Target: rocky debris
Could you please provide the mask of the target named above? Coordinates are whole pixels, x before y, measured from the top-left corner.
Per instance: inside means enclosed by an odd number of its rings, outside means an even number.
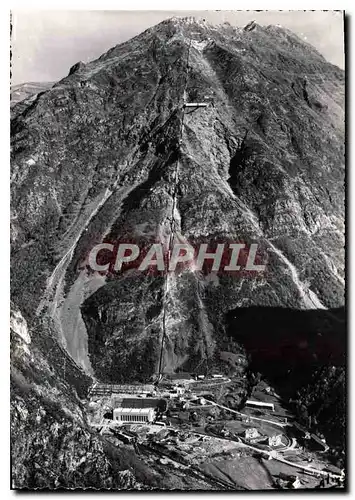
[[[23,317],[20,311],[12,304],[11,306],[10,319],[10,329],[11,339],[13,343],[18,345],[18,347],[24,350],[29,354],[28,346],[31,342],[31,338],[28,329],[26,320]]]
[[[15,445],[12,450],[13,469],[12,474],[14,488],[48,488],[53,489],[62,487],[69,488],[106,488],[131,486],[131,478],[127,485],[123,477],[115,477],[110,463],[104,453],[102,443],[99,439],[84,429],[77,423],[66,419],[56,414],[55,409],[42,406],[39,401],[27,395],[25,400],[19,397],[13,397],[12,404],[12,413],[11,434]],[[58,414],[61,408],[57,408]]]

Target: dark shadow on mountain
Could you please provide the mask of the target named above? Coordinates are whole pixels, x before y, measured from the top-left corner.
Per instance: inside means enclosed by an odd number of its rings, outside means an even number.
[[[248,308],[237,308],[227,314],[228,335],[244,347],[250,357],[250,369],[254,375],[258,373],[272,385],[281,398],[285,406],[292,410],[298,421],[317,434],[322,433],[331,447],[338,450],[332,457],[337,460],[344,449],[346,437],[346,344],[347,321],[344,308],[329,310],[296,310],[278,307],[252,307]],[[260,378],[256,375],[255,382]]]
[[[284,396],[291,395],[309,379],[310,375],[314,370],[323,366],[341,366],[346,364],[345,354],[346,348],[346,316],[344,308],[329,310],[299,310],[277,307],[251,307],[247,308],[237,308],[227,313],[227,334],[244,347],[251,358],[251,368],[269,379]]]

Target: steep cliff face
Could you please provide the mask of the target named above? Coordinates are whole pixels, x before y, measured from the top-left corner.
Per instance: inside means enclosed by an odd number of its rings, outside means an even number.
[[[77,394],[81,392],[79,387],[72,378],[69,384],[66,380],[70,368],[70,360],[64,353],[58,357],[58,349],[55,356],[49,355],[44,342],[40,347],[40,337],[36,331],[32,339],[31,331],[21,313],[16,307],[12,305],[11,316],[11,421],[12,457],[12,485],[16,488],[87,488],[91,487],[108,488],[120,488],[139,487],[134,475],[128,469],[123,473],[124,468],[112,463],[105,453],[102,440],[89,432],[83,406]],[[84,373],[81,378],[81,382],[85,381]]]
[[[145,380],[158,370],[208,369],[224,345],[228,312],[251,306],[325,310],[344,306],[343,238],[344,192],[344,73],[289,31],[276,27],[255,27],[252,31],[174,18],[148,30],[128,42],[114,47],[94,62],[74,66],[67,77],[31,101],[22,102],[13,107],[12,226],[12,297],[29,321],[51,321],[51,334],[58,338],[72,358],[87,373],[106,381]],[[103,242],[136,242],[142,249],[153,242],[214,243],[222,241],[256,243],[267,262],[266,273],[233,275],[188,269],[175,273],[143,274],[133,268],[106,274],[90,271],[87,257],[94,245]],[[209,102],[206,108],[183,108],[184,102]]]

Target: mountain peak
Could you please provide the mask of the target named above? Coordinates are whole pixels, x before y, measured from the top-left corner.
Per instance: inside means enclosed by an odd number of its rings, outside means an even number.
[[[264,285],[252,293],[252,280],[244,285],[242,299],[237,283],[221,275],[218,279],[228,297],[218,313],[213,302],[209,307],[223,325],[222,312],[235,307],[241,300],[258,306],[267,301],[271,306],[314,307],[340,307],[343,302],[342,260],[338,249],[342,247],[343,179],[343,73],[281,28],[255,26],[253,20],[240,30],[227,25],[217,28],[193,18],[173,18],[112,49],[95,61],[75,65],[70,75],[28,104],[14,106],[13,134],[14,208],[14,244],[19,256],[36,248],[35,244],[21,248],[29,238],[44,243],[49,233],[53,245],[58,241],[58,249],[53,253],[42,252],[40,260],[50,276],[73,244],[75,252],[61,269],[62,279],[57,282],[57,273],[51,281],[58,297],[67,295],[80,277],[93,241],[98,238],[147,240],[154,235],[164,241],[171,232],[182,241],[196,244],[222,239],[260,243],[260,252],[269,252],[272,271],[263,281]],[[32,273],[28,291],[22,278],[12,284],[21,306],[34,314],[36,300],[51,301],[44,273]],[[100,289],[88,302],[94,309],[115,300],[110,291],[126,288],[126,278],[124,274],[105,278]],[[205,317],[203,330],[191,317],[184,326],[171,327],[171,340],[182,334],[191,343],[196,329],[204,336],[214,330]],[[204,277],[193,273],[185,275],[192,303],[196,302],[195,287],[205,286]],[[164,360],[175,368],[184,363],[195,364],[176,354],[173,340]],[[309,284],[307,267],[299,261],[309,253],[315,269]],[[106,216],[97,229],[95,210],[89,215],[89,207],[95,207]],[[93,336],[93,317],[85,312],[86,330]],[[86,352],[80,354],[80,362],[91,370]],[[133,287],[131,300],[135,302],[142,289]],[[62,336],[70,331],[63,312]],[[205,344],[200,353],[203,359],[211,355]],[[43,194],[44,185],[47,192],[56,192],[55,201]],[[314,247],[314,237],[322,228],[323,236]],[[184,108],[193,103],[205,104],[200,108]],[[335,238],[337,242],[334,254],[329,241]],[[58,179],[70,179],[70,189]],[[186,308],[185,299],[182,295],[177,303]],[[96,358],[96,371],[104,359]],[[174,286],[182,287],[181,278],[177,278]],[[329,259],[335,260],[334,269],[329,267]],[[39,186],[35,196],[30,186]],[[73,358],[79,356],[72,347]],[[31,290],[31,300],[25,300]]]

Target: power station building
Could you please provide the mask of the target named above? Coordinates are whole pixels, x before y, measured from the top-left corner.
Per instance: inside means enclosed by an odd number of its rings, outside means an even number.
[[[165,412],[167,408],[167,403],[165,399],[149,398],[119,398],[113,397],[113,420],[116,421],[128,423],[142,423],[146,422],[150,423],[154,421],[157,417]]]
[[[120,407],[113,410],[113,420],[116,421],[128,423],[142,423],[146,422],[150,423],[154,421],[156,416],[156,412],[155,412],[154,408],[124,408]]]

